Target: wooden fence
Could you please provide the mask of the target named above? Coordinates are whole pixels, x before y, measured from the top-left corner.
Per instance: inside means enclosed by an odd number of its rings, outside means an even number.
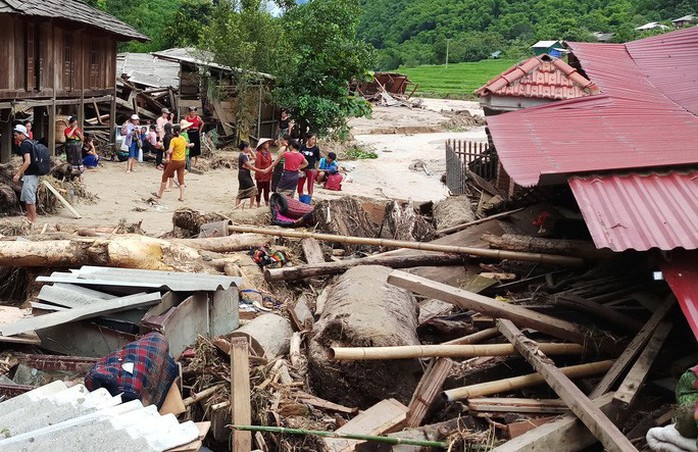
[[[466,185],[469,170],[487,181],[492,181],[496,179],[498,162],[496,153],[490,150],[489,144],[485,142],[475,142],[467,141],[447,140],[446,145],[446,163],[447,167],[446,178],[446,184],[453,195],[457,195],[465,193]]]

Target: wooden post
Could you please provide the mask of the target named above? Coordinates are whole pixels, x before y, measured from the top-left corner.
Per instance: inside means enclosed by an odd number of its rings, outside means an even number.
[[[673,306],[676,299],[672,294],[666,302],[657,309],[641,330],[637,334],[620,357],[616,361],[613,366],[590,394],[590,398],[594,398],[599,397],[609,391],[613,385],[620,376],[637,355],[653,333],[659,323]]]
[[[432,361],[430,366],[423,375],[413,395],[408,407],[409,409],[407,416],[406,423],[406,428],[416,427],[420,426],[433,402],[439,393],[453,365],[453,361],[447,358],[439,358]]]
[[[652,365],[657,357],[662,346],[671,331],[673,323],[665,321],[660,323],[647,345],[629,372],[627,376],[616,392],[613,402],[619,402],[626,408],[632,406],[636,396],[646,379]]]
[[[231,416],[232,424],[243,425],[251,425],[251,412],[248,350],[247,338],[231,338],[230,358],[231,368]],[[252,437],[251,432],[247,431],[233,430],[232,437],[233,450],[237,452],[250,452],[252,448]]]
[[[575,324],[527,309],[523,307],[501,302],[494,299],[460,289],[454,287],[400,271],[394,270],[387,279],[389,283],[418,294],[442,300],[453,304],[467,310],[473,310],[497,318],[510,319],[525,327],[529,327],[562,339],[571,341],[581,344],[585,344],[587,337],[586,332]]]
[[[13,135],[12,131],[13,127],[12,115],[11,110],[0,110],[0,163],[5,163],[9,161],[12,155]],[[4,122],[6,117],[8,122]]]
[[[56,106],[55,89],[54,91],[54,95],[52,99],[52,102],[49,108],[49,117],[48,140],[48,147],[51,153],[54,157],[56,154],[56,121],[57,111]]]
[[[85,103],[84,90],[81,86],[80,98],[77,115],[79,127],[82,131],[84,129],[85,121]]]
[[[629,452],[637,450],[633,445],[600,409],[592,403],[590,399],[568,378],[555,366],[553,362],[542,353],[535,342],[525,337],[512,321],[500,319],[497,324],[500,331],[515,347],[524,357],[543,377],[551,387],[569,407],[572,412],[579,418],[600,441],[606,449],[612,452],[619,451]]]

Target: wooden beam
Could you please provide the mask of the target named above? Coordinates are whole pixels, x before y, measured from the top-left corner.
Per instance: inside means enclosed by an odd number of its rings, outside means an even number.
[[[644,383],[651,367],[658,355],[673,326],[671,322],[664,321],[659,324],[642,353],[639,357],[618,389],[614,398],[614,402],[618,402],[625,408],[632,406],[636,396]]]
[[[231,420],[232,424],[241,425],[251,425],[251,413],[250,390],[249,369],[248,346],[247,339],[243,337],[235,337],[230,340],[231,345],[230,352],[231,378]],[[237,452],[250,452],[252,448],[252,436],[250,431],[233,430],[232,437],[233,450]]]
[[[596,443],[596,439],[576,416],[568,414],[553,422],[529,431],[522,435],[495,448],[491,452],[539,452],[544,451],[567,452],[575,452],[583,450]],[[609,393],[591,401],[595,406],[608,415],[612,412],[612,403],[613,393]]]
[[[319,242],[313,238],[306,238],[301,240],[301,244],[307,264],[317,264],[324,263],[325,261],[324,255]]]
[[[505,319],[500,319],[497,324],[500,331],[516,348],[524,357],[543,377],[551,387],[569,407],[572,412],[578,417],[601,442],[606,449],[612,452],[619,451],[637,451],[634,446],[600,409],[592,404],[591,400],[542,353],[535,342],[525,337],[514,323]]]
[[[65,207],[69,210],[76,219],[80,219],[82,217],[65,198],[46,180],[42,180],[42,182],[47,188],[60,202]]]
[[[161,296],[159,292],[148,294],[143,293],[111,300],[82,307],[47,314],[35,317],[25,318],[14,323],[2,326],[1,331],[3,336],[10,336],[34,330],[39,330],[84,319],[97,317],[111,313],[131,309],[137,307],[155,304],[161,300]]]
[[[472,411],[483,412],[525,413],[530,414],[556,414],[570,412],[567,406],[561,399],[537,399],[515,398],[486,398],[471,398],[467,400],[468,409]]]
[[[436,298],[453,304],[467,310],[474,310],[493,317],[511,320],[522,326],[532,328],[550,335],[566,340],[570,340],[579,344],[584,344],[587,339],[586,331],[573,323],[562,320],[518,306],[498,301],[494,299],[470,292],[404,272],[395,270],[388,276],[388,283],[427,297]]]
[[[555,416],[549,417],[538,418],[532,419],[527,419],[522,421],[516,422],[511,423],[507,425],[507,434],[510,439],[518,437],[529,431],[538,427],[554,421],[556,418]]]
[[[627,331],[636,332],[642,329],[643,324],[632,317],[618,312],[611,308],[574,294],[561,294],[555,298],[560,304],[581,310],[589,313],[607,321]]]
[[[619,358],[615,362],[613,366],[593,390],[590,394],[589,398],[595,398],[607,393],[639,353],[662,320],[673,306],[676,300],[673,294],[657,309],[644,326],[637,334]]]
[[[394,399],[388,399],[380,402],[366,410],[335,431],[338,433],[343,433],[369,435],[380,435],[395,431],[403,425],[407,415],[408,408]],[[353,451],[362,441],[337,438],[324,438],[323,440],[329,452],[342,452]]]
[[[441,389],[453,366],[453,361],[447,358],[438,358],[433,361],[422,377],[414,392],[408,407],[409,409],[406,421],[406,427],[409,428],[419,427],[436,397],[440,393]]]

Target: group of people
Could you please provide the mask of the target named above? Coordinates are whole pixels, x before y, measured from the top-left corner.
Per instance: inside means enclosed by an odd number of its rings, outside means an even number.
[[[321,152],[317,144],[317,136],[309,133],[303,143],[292,138],[287,132],[279,138],[279,146],[276,157],[272,158],[270,147],[274,140],[266,138],[260,139],[254,151],[246,140],[239,144],[240,154],[238,160],[238,178],[239,186],[235,208],[244,208],[245,200],[250,199],[250,208],[260,207],[262,198],[268,207],[270,192],[278,192],[294,198],[296,192],[300,199],[309,202],[312,198],[316,182],[324,183],[331,177],[340,177],[335,152],[329,152],[326,157],[321,157]],[[303,194],[307,187],[307,195]]]

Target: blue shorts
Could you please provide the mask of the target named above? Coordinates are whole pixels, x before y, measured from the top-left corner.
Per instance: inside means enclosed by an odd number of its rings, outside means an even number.
[[[139,149],[138,144],[137,142],[133,142],[129,147],[129,158],[136,159],[138,158]]]

